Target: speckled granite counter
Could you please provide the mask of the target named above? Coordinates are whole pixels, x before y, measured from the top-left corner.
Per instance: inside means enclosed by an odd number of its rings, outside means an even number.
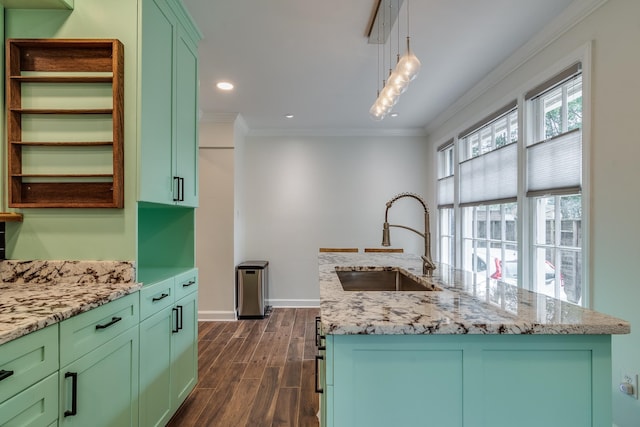
[[[629,322],[510,285],[492,280],[486,283],[474,285],[470,274],[440,264],[431,279],[421,278],[422,265],[419,256],[404,254],[376,254],[324,253],[319,255],[320,310],[324,333],[337,335],[344,334],[625,334],[630,332]],[[336,268],[350,270],[380,270],[391,267],[399,268],[416,280],[426,280],[443,289],[440,291],[408,291],[396,292],[374,291],[344,291],[336,273]]]
[[[132,262],[106,261],[19,261],[7,260],[0,262],[0,345],[17,338],[132,293],[140,289],[141,284],[135,282],[135,268]]]

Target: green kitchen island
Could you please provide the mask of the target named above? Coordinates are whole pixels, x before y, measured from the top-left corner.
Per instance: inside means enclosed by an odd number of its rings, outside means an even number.
[[[625,321],[494,280],[475,285],[468,273],[440,265],[431,278],[421,276],[421,259],[415,255],[326,253],[319,256],[320,311],[316,386],[321,395],[321,425],[338,427],[375,426],[493,427],[530,426],[594,427],[611,426],[611,335],[629,333],[630,325]],[[434,290],[375,291],[365,290],[345,291],[336,271],[375,271],[394,270]]]

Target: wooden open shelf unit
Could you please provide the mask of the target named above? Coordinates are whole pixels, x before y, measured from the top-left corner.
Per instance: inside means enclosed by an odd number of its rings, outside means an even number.
[[[78,208],[124,208],[124,104],[124,48],[120,41],[113,39],[8,39],[6,48],[7,72],[7,110],[9,206],[15,208],[73,207]],[[64,116],[82,122],[94,117],[105,117],[111,119],[112,126],[110,140],[83,138],[86,129],[65,128],[63,140],[48,140],[42,136],[46,129],[37,129],[39,120],[49,125],[57,120],[64,126]],[[66,87],[72,102],[81,105],[69,107],[31,106],[26,98],[35,91],[23,89],[28,84],[45,91],[51,88],[65,92]],[[112,104],[109,108],[83,107],[83,88],[97,84],[110,84]],[[109,174],[103,171],[87,172],[81,153],[89,156],[106,147],[111,149],[112,156]],[[42,164],[46,159],[55,157],[56,150],[66,162],[61,166],[53,161],[51,165]],[[34,162],[26,159],[31,152],[40,162],[34,171],[29,170]],[[40,136],[35,140],[25,140],[24,135],[29,132]],[[57,99],[48,99],[47,104],[55,103]],[[76,168],[84,169],[77,173]]]

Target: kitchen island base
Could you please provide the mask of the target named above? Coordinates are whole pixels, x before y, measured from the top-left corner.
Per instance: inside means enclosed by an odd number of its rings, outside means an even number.
[[[408,426],[523,427],[553,426],[576,427],[611,425],[611,335],[326,335],[325,369],[320,369],[324,391],[322,411],[322,426]]]

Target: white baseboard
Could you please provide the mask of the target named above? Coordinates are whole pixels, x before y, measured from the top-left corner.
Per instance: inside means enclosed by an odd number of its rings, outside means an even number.
[[[270,305],[274,308],[315,308],[319,307],[319,299],[272,299],[267,301],[267,305]],[[209,310],[198,311],[198,321],[233,321],[237,320],[235,311]]]
[[[198,321],[236,321],[236,316],[235,311],[216,311],[213,310],[209,311],[198,311]]]
[[[319,299],[270,299],[267,304],[275,308],[315,308],[319,307]]]

